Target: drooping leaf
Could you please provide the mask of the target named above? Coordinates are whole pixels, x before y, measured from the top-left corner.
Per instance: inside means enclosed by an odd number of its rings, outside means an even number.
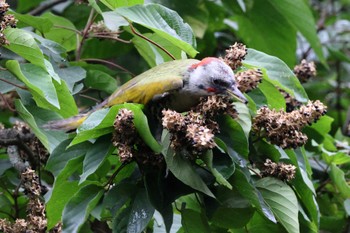
[[[299,233],[298,207],[298,202],[294,192],[288,185],[281,181],[270,177],[266,177],[257,181],[256,185],[260,191],[264,198],[271,208],[274,214],[279,221],[289,233]]]
[[[205,216],[205,215],[194,210],[190,209],[184,209],[182,210],[181,211],[181,219],[182,225],[186,233],[199,233],[197,232],[205,233],[209,233],[211,232],[208,221]]]
[[[117,8],[114,12],[119,15],[123,16],[132,22],[139,24],[153,31],[158,35],[171,42],[175,46],[180,48],[192,57],[194,57],[197,52],[194,48],[196,46],[196,42],[191,28],[188,24],[184,23],[180,16],[176,12],[169,9],[163,6],[156,4],[147,4],[145,5],[137,5],[130,7],[125,7]]]
[[[346,181],[344,172],[334,164],[331,164],[329,174],[332,180],[343,198],[350,198],[350,186]]]

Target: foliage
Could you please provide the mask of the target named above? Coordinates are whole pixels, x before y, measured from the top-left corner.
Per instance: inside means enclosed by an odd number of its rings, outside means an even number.
[[[52,8],[45,8],[44,0],[30,1],[20,0],[10,13],[18,19],[17,28],[1,26],[1,32],[0,93],[1,122],[0,133],[0,228],[9,223],[4,220],[26,219],[26,211],[31,201],[27,188],[22,189],[21,166],[26,163],[39,175],[42,196],[46,211],[42,216],[48,230],[67,232],[284,232],[345,232],[349,230],[350,202],[349,170],[350,160],[350,110],[346,110],[350,104],[348,43],[350,22],[348,1],[332,1],[270,0],[266,1],[154,0],[147,4],[140,0],[121,1],[117,0],[79,1],[56,5]],[[81,110],[91,108],[136,74],[162,63],[175,59],[225,55],[225,50],[236,41],[242,41],[250,48],[239,72],[258,67],[262,72],[262,83],[246,95],[249,100],[248,105],[234,103],[239,117],[235,119],[225,116],[218,117],[220,131],[215,138],[215,147],[192,160],[172,150],[169,132],[164,130],[160,141],[151,134],[156,130],[143,105],[127,103],[96,111],[73,133],[49,130],[42,126],[50,121],[74,116]],[[320,100],[328,106],[328,114],[301,130],[308,138],[308,142],[300,147],[278,146],[252,129],[255,117],[263,106],[273,109],[287,111],[289,103],[286,96],[304,105],[310,100]],[[142,144],[134,144],[164,159],[166,167],[146,166],[139,162],[121,162],[118,157],[119,152],[112,143],[113,123],[119,110],[126,108],[133,113],[133,122]],[[292,68],[303,59],[314,60],[317,65],[318,76],[301,85]],[[266,168],[268,164],[295,171],[290,178],[281,180],[280,172],[274,177]],[[19,133],[12,144],[6,141],[14,124]],[[9,149],[20,148],[22,158],[16,160],[17,152]],[[18,126],[17,120],[24,121],[28,126]],[[28,226],[34,222],[27,221]]]

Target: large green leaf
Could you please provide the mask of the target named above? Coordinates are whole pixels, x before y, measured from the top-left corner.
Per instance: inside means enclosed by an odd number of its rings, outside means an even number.
[[[211,219],[212,222],[216,225],[220,227],[229,228],[240,228],[245,226],[249,221],[252,217],[255,211],[253,207],[247,208],[239,208],[219,207],[214,213],[212,218]]]
[[[63,212],[62,219],[63,224],[62,233],[68,233],[77,232],[82,226],[95,206],[96,206],[102,196],[104,192],[103,187],[96,186],[91,184],[83,187],[71,198],[65,207]]]
[[[4,47],[16,53],[24,58],[33,64],[38,66],[44,69],[46,69],[46,67],[44,61],[44,56],[40,49],[38,45],[31,34],[23,30],[14,28],[7,28],[4,32],[8,41],[9,41],[10,45],[5,45]]]
[[[104,91],[109,94],[112,94],[118,87],[117,81],[111,76],[108,74],[102,71],[98,70],[88,70],[86,79],[84,81],[86,87]]]
[[[284,15],[276,10],[269,1],[253,1],[253,7],[249,9],[246,13],[240,12],[232,17],[238,24],[237,34],[249,47],[257,49],[269,54],[279,57],[291,67],[295,64],[296,57],[295,55],[297,42],[296,39],[296,29],[285,19]],[[234,6],[234,5],[228,3],[226,4]],[[230,2],[229,0],[225,2]]]
[[[267,177],[257,181],[256,184],[257,188],[259,189],[265,200],[268,203],[276,217],[289,233],[299,233],[298,207],[298,202],[294,192],[288,185],[281,181],[271,177]]]
[[[319,38],[317,34],[315,25],[316,25],[314,18],[313,13],[310,8],[304,0],[286,0],[282,1],[276,0],[267,0],[272,6],[275,9],[294,27],[306,38],[317,55],[320,61],[324,64],[326,62],[324,57],[321,44]]]
[[[213,193],[209,189],[202,179],[193,167],[188,159],[182,157],[181,153],[176,153],[170,146],[170,139],[169,141],[170,134],[164,130],[165,134],[162,137],[162,146],[163,144],[162,154],[164,155],[167,167],[174,175],[178,179],[185,184],[196,190],[200,191],[207,195],[211,197],[215,197]]]
[[[247,224],[246,229],[249,233],[284,233],[288,232],[280,225],[282,224],[277,224],[270,221],[259,214],[257,213],[255,213],[250,222]]]
[[[113,10],[119,7],[124,7],[131,6],[139,4],[143,4],[144,2],[144,0],[101,0],[101,2],[107,6],[109,8]]]
[[[45,197],[46,201],[46,212],[48,220],[48,229],[54,227],[58,222],[62,220],[62,213],[64,208],[67,203],[78,190],[78,180],[69,180],[69,177],[79,169],[83,160],[83,156],[79,155],[67,161],[62,168],[62,172],[56,175],[54,184],[51,192],[47,193]]]
[[[0,80],[0,91],[3,95],[4,94],[15,89],[16,88],[14,85],[10,84],[11,83],[21,86],[23,86],[23,83],[17,79],[16,79],[14,75],[13,75],[8,71],[4,71],[0,70],[0,75],[1,79],[8,81],[9,83]]]
[[[269,80],[264,79],[263,81],[258,87],[264,95],[266,98],[268,106],[270,109],[274,109],[278,110],[282,109],[284,110],[286,106],[285,100],[281,93],[278,90]]]
[[[105,159],[107,155],[111,153],[113,148],[109,137],[101,137],[93,144],[91,149],[87,151],[83,164],[83,172],[81,175],[79,183],[81,184],[83,182],[100,167],[102,163]]]
[[[194,48],[196,45],[196,41],[193,32],[191,28],[188,24],[184,23],[178,13],[158,4],[147,4],[145,5],[136,5],[131,7],[127,7],[117,8],[114,12],[119,15],[123,16],[132,22],[142,25],[147,28],[153,31],[158,35],[171,42],[175,46],[180,48],[192,57],[193,57],[198,53]]]
[[[52,27],[50,31],[44,33],[45,38],[49,39],[58,43],[62,45],[68,52],[73,50],[76,49],[77,43],[77,36],[75,32],[71,30],[65,29],[64,27],[72,29],[76,29],[75,28],[74,24],[67,19],[59,16],[57,16],[51,13],[46,13],[42,15],[42,18],[47,19],[47,20],[52,22],[53,24],[53,29]]]
[[[308,98],[306,93],[304,89],[295,75],[287,65],[277,57],[271,56],[253,49],[248,49],[248,54],[244,62],[244,65],[256,67],[264,68],[268,77],[270,82],[291,94],[293,96],[300,102],[307,102]]]

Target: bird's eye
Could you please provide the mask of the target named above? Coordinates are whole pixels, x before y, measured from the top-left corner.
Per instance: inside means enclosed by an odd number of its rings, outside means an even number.
[[[213,83],[218,86],[227,87],[231,86],[230,85],[230,83],[221,79],[213,79]]]

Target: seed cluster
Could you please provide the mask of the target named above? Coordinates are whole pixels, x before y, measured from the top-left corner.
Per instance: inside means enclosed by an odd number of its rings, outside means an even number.
[[[5,36],[3,32],[8,27],[12,27],[12,28],[16,27],[17,21],[14,16],[15,15],[10,14],[6,14],[9,9],[9,4],[7,4],[5,0],[0,0],[0,46],[3,45],[8,45],[9,43]]]
[[[320,117],[326,113],[327,107],[317,100],[313,102],[309,101],[306,105],[302,105],[299,109],[288,113],[282,110],[278,111],[268,109],[267,107],[263,107],[258,110],[257,114],[253,120],[253,130],[261,136],[266,137],[271,143],[279,146],[283,148],[295,148],[304,145],[307,141],[307,136],[300,131],[307,125],[311,125],[312,123],[317,121]]]
[[[247,53],[247,50],[245,45],[241,43],[237,43],[237,41],[235,44],[230,46],[229,49],[226,50],[226,54],[224,58],[223,57],[224,62],[232,68],[232,70],[236,70],[238,68],[242,66],[242,59],[243,61]]]
[[[139,136],[137,132],[133,121],[134,117],[133,112],[127,109],[120,109],[114,123],[115,132],[114,130],[113,135],[112,141],[113,145],[117,147],[120,161],[124,163],[135,161],[139,164],[155,166],[161,166],[164,161],[162,156],[153,152],[144,142]]]
[[[162,110],[163,115],[162,122],[163,127],[171,133],[171,147],[176,150],[185,149],[191,154],[198,155],[209,149],[214,148],[215,144],[214,139],[215,133],[219,132],[219,127],[215,120],[215,117],[221,114],[228,114],[234,118],[238,115],[230,99],[223,96],[210,96],[201,99],[200,103],[190,111],[184,115],[172,110]]]
[[[282,89],[278,88],[279,91],[283,96],[285,100],[286,104],[286,112],[291,112],[296,109],[300,107],[303,104],[297,100],[290,95],[289,93]]]
[[[290,164],[286,164],[282,162],[277,163],[273,162],[269,159],[266,159],[266,160],[262,168],[261,169],[261,174],[263,177],[272,176],[280,179],[284,181],[290,181],[295,178],[296,167],[295,166]]]
[[[293,71],[298,78],[300,82],[305,83],[311,78],[316,76],[316,67],[314,62],[308,62],[304,59],[303,59],[300,64],[295,66]]]
[[[246,93],[256,88],[257,88],[258,84],[262,82],[262,78],[263,74],[261,70],[259,69],[251,69],[244,71],[240,72],[235,75],[238,85],[239,90]]]

